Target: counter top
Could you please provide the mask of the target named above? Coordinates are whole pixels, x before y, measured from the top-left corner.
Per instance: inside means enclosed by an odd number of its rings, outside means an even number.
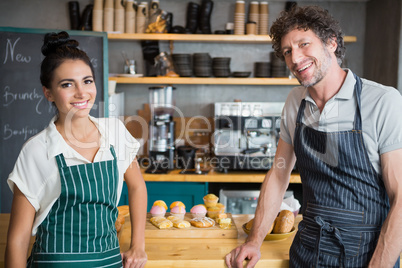
[[[193,238],[171,239],[167,238],[159,239],[154,239],[146,238],[146,252],[148,256],[148,261],[145,268],[168,267],[215,267],[213,268],[225,267],[224,258],[226,254],[236,247],[244,242],[247,236],[243,230],[242,225],[254,217],[254,215],[232,215],[238,230],[238,239],[218,238],[205,239],[203,238]],[[280,241],[264,241],[261,250],[261,258],[256,267],[289,267],[289,249],[293,239],[294,235],[287,239]],[[120,235],[120,245],[122,251],[129,249],[131,232],[130,225],[126,223]],[[301,217],[299,214],[296,219],[298,223],[301,219]]]
[[[264,179],[267,172],[265,171],[230,171],[227,173],[222,173],[212,169],[206,174],[199,175],[197,174],[180,174],[181,170],[177,169],[169,171],[167,174],[151,174],[145,173],[145,169],[142,169],[142,174],[145,181],[171,181],[182,182],[211,182],[244,183],[262,183]],[[297,173],[292,173],[290,179],[290,183],[301,183],[300,175]]]

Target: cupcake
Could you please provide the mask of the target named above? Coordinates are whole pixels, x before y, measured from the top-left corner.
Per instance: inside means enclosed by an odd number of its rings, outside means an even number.
[[[164,217],[165,213],[166,213],[166,209],[162,206],[156,205],[151,208],[150,212],[153,218],[154,217]]]
[[[154,202],[153,205],[154,206],[160,206],[164,207],[167,212],[168,208],[165,202],[161,200],[158,200]]]
[[[212,194],[206,194],[208,195],[204,196],[203,201],[204,199],[204,203],[207,208],[210,207],[216,206],[219,199],[216,195]]]
[[[184,207],[180,206],[174,206],[170,211],[170,215],[173,216],[177,217],[182,220],[183,220],[186,212]]]
[[[214,207],[208,207],[207,210],[207,216],[214,219],[216,218],[219,213],[220,215],[221,208],[217,206],[212,206]]]
[[[207,210],[205,206],[203,205],[195,205],[195,207],[194,205],[190,211],[192,214],[193,218],[202,218],[206,216]]]
[[[220,208],[220,213],[224,213],[225,211],[225,206],[221,203],[217,203],[216,206]]]
[[[185,205],[180,201],[175,201],[170,205],[170,209],[171,209],[176,206],[179,206],[185,208]]]

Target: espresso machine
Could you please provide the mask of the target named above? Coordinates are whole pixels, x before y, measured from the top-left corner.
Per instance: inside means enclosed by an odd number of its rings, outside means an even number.
[[[174,94],[175,88],[171,86],[161,86],[157,87],[149,87],[149,98],[151,114],[151,120],[149,126],[148,154],[149,156],[149,165],[146,171],[148,173],[165,173],[174,168],[174,164],[175,148],[174,144],[175,140],[175,122],[173,121],[174,107]]]
[[[214,118],[215,124],[215,129],[213,137],[213,149],[217,161],[215,161],[217,170],[223,172],[230,170],[267,170],[271,168],[274,158],[279,137],[281,114],[284,104],[283,102],[220,102],[215,104]]]

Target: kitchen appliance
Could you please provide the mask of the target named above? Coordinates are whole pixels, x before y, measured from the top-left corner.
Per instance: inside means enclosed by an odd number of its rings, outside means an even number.
[[[174,161],[175,149],[174,145],[175,139],[174,135],[175,131],[175,122],[173,121],[174,105],[174,94],[175,88],[171,86],[161,86],[157,87],[149,87],[149,97],[151,116],[148,146],[149,158],[149,166],[146,171],[148,173],[167,173],[167,171],[174,168]]]
[[[213,137],[213,141],[214,153],[216,157],[216,168],[220,171],[226,172],[229,170],[267,170],[271,168],[275,156],[280,126],[281,114],[284,104],[283,102],[220,102],[215,104],[214,118],[215,122],[215,129]]]
[[[226,208],[226,213],[237,214],[255,214],[255,212],[257,205],[260,192],[259,190],[227,190],[221,189],[219,192],[219,200]],[[288,198],[293,196],[293,191],[289,190],[285,192],[284,199]]]

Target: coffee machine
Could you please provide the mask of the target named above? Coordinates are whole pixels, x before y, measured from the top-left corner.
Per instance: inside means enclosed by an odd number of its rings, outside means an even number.
[[[213,137],[213,143],[216,167],[218,171],[225,172],[229,170],[267,170],[271,168],[274,158],[279,137],[281,114],[284,104],[283,102],[221,102],[215,104],[214,118],[215,122],[215,129]]]
[[[157,87],[149,87],[149,98],[151,114],[151,120],[149,126],[148,155],[149,153],[149,166],[146,171],[148,173],[165,173],[174,168],[174,164],[175,148],[174,144],[175,140],[175,123],[173,120],[174,108],[174,94],[175,88],[171,86],[161,86]]]

